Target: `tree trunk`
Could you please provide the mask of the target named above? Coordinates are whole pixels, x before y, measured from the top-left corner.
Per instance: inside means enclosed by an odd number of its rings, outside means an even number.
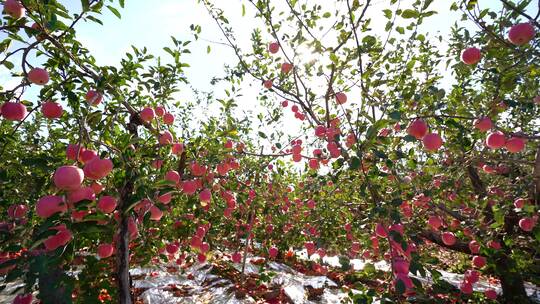
[[[501,286],[503,291],[503,295],[504,303],[520,304],[523,303],[533,303],[528,297],[525,290],[523,278],[519,272],[515,271],[516,267],[515,262],[509,257],[505,254],[503,254],[497,258],[495,262],[496,270],[499,278],[501,282]]]
[[[118,289],[119,303],[124,304],[132,304],[131,289],[131,285],[129,271],[129,237],[128,222],[129,218],[123,212],[123,208],[121,209],[120,222],[119,233],[117,243],[117,275]]]

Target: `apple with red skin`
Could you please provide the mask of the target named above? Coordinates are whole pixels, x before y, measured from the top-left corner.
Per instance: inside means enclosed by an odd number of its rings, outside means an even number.
[[[489,134],[486,138],[485,143],[488,148],[493,149],[498,149],[503,147],[506,143],[506,139],[504,133],[500,132],[501,131],[497,131]]]
[[[451,246],[455,244],[457,240],[454,234],[454,233],[446,231],[442,233],[441,238],[444,244],[448,246]]]
[[[166,245],[166,249],[167,253],[171,254],[172,255],[174,254],[178,251],[179,247],[177,245],[173,243],[170,243]]]
[[[268,251],[270,259],[271,258],[276,258],[279,252],[280,251],[276,248],[278,247],[272,246]]]
[[[98,157],[94,157],[86,163],[83,169],[85,176],[92,180],[96,180],[101,179],[107,176],[111,172],[113,168],[113,162],[109,159],[101,159]]]
[[[111,213],[115,210],[117,205],[117,201],[114,197],[110,196],[104,196],[99,199],[97,206],[97,208],[101,211],[106,214]]]
[[[40,68],[34,68],[28,72],[27,77],[30,82],[34,84],[40,85],[44,85],[48,83],[49,81],[49,76],[48,72],[44,69]]]
[[[28,207],[25,205],[19,204],[15,204],[17,205],[12,205],[8,207],[8,211],[7,212],[9,217],[15,219],[20,219],[26,216],[27,210],[28,212]]]
[[[85,96],[85,99],[89,105],[94,106],[96,106],[100,104],[103,100],[103,96],[100,92],[93,90],[89,90]]]
[[[509,41],[516,46],[520,46],[528,43],[534,38],[535,34],[535,29],[533,25],[529,23],[520,23],[511,27],[511,28],[508,34]]]
[[[273,85],[273,81],[271,80],[266,80],[263,82],[263,86],[267,89],[271,89]]]
[[[493,289],[488,289],[484,291],[484,295],[487,296],[485,297],[491,300],[496,300],[497,298],[497,292]]]
[[[493,124],[490,118],[486,117],[481,117],[483,118],[479,118],[474,121],[474,127],[483,132],[486,132],[492,129],[493,125]]]
[[[95,194],[92,188],[90,187],[82,187],[68,193],[67,198],[68,203],[72,204],[75,203],[85,200],[89,200],[91,201],[95,200]]]
[[[346,94],[342,92],[339,92],[335,94],[336,102],[341,105],[346,103],[347,101],[347,96]]]
[[[163,214],[163,211],[156,206],[154,205],[152,205],[149,210],[150,212],[150,219],[154,221],[158,221],[162,218]]]
[[[39,217],[43,218],[47,218],[51,216],[56,213],[60,212],[62,213],[67,211],[67,206],[64,202],[63,198],[59,196],[49,195],[51,196],[45,196],[39,199],[36,205],[36,213]]]
[[[388,233],[385,227],[380,223],[376,224],[375,233],[378,237],[382,238],[384,238],[388,237]]]
[[[206,188],[199,193],[199,198],[201,202],[209,203],[211,201],[212,195],[210,190]]]
[[[442,221],[440,217],[438,216],[430,216],[428,220],[428,225],[434,230],[438,230],[442,225]]]
[[[423,142],[424,148],[428,151],[434,152],[440,149],[441,145],[442,147],[443,141],[439,134],[433,133],[428,133],[430,134],[425,135],[422,140]]]
[[[242,254],[238,252],[236,252],[231,255],[231,260],[235,263],[241,263],[242,259]]]
[[[171,152],[176,155],[181,155],[183,153],[184,149],[184,145],[181,143],[174,143],[171,147]]]
[[[519,227],[524,231],[529,232],[533,230],[536,224],[536,223],[533,219],[529,217],[526,217],[519,220]]]
[[[154,109],[149,107],[145,107],[140,113],[140,117],[143,121],[148,122],[152,121],[154,119],[155,115]]]
[[[84,163],[86,163],[94,158],[98,155],[96,151],[88,149],[86,149],[80,153],[80,160]]]
[[[268,49],[270,53],[275,54],[279,51],[280,47],[279,43],[277,42],[273,42],[269,44]]]
[[[407,133],[412,136],[420,140],[421,139],[426,135],[428,131],[428,127],[426,123],[421,119],[417,119],[412,122],[411,122],[407,128]]]
[[[57,248],[65,246],[73,237],[72,233],[63,224],[63,227],[61,226],[50,228],[51,230],[56,229],[57,233],[54,235],[50,236],[46,239],[44,241],[45,248],[49,251],[56,250]]]
[[[290,63],[283,63],[281,66],[281,71],[283,74],[287,74],[293,69],[293,65]]]
[[[20,294],[15,297],[12,303],[13,304],[31,304],[33,300],[33,295],[30,293],[26,294]],[[10,0],[6,0],[8,1]]]
[[[173,170],[169,170],[165,175],[165,180],[167,180],[175,183],[179,183],[180,181],[180,175],[177,171]]]
[[[85,176],[83,170],[75,166],[63,166],[58,168],[55,172],[53,176],[53,181],[56,187],[62,190],[72,191],[80,188]]]
[[[517,137],[512,137],[506,141],[505,146],[508,151],[512,153],[517,153],[522,151],[525,147],[525,141],[523,138]]]
[[[472,284],[468,282],[462,282],[460,285],[460,291],[465,294],[472,294],[473,290]]]
[[[27,110],[25,105],[21,103],[17,102],[7,102],[2,105],[2,106],[0,111],[3,117],[8,120],[13,121],[23,121],[27,114]]]
[[[169,192],[162,195],[158,196],[158,201],[164,204],[169,204],[172,198],[172,192]]]
[[[485,266],[486,264],[486,259],[484,257],[480,256],[474,256],[472,259],[473,266],[477,268],[481,268]]]
[[[461,58],[464,63],[468,65],[473,65],[477,63],[481,60],[482,56],[481,52],[478,48],[474,47],[470,47],[463,51],[461,55]]]
[[[41,109],[43,116],[49,119],[54,119],[59,118],[61,117],[63,113],[63,109],[61,105],[57,103],[51,101],[47,101],[42,104]]]
[[[167,113],[163,115],[163,122],[168,125],[172,125],[173,124],[175,119],[174,115],[170,113]]]
[[[468,246],[472,254],[478,254],[480,250],[480,244],[475,240],[473,240],[469,242]]]
[[[168,131],[164,131],[164,132],[160,134],[159,139],[159,143],[162,145],[167,145],[172,144],[173,140],[173,138],[172,134]]]
[[[520,209],[522,209],[524,206],[528,201],[528,200],[523,198],[519,198],[515,200],[514,203],[515,208]]]
[[[4,3],[4,12],[9,15],[13,18],[15,19],[19,19],[23,17],[24,16],[26,11],[23,5],[17,0],[6,0]]]
[[[113,253],[114,252],[114,248],[111,244],[105,243],[101,244],[100,244],[97,249],[98,256],[102,259],[110,257]]]

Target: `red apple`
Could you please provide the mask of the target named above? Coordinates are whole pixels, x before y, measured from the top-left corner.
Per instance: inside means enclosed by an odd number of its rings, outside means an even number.
[[[110,257],[113,254],[114,248],[111,244],[105,243],[104,244],[100,244],[97,249],[98,256],[102,259]]]
[[[468,65],[473,65],[477,63],[481,60],[482,56],[481,52],[478,48],[474,47],[469,47],[471,48],[468,48],[462,52],[461,58],[464,63]]]
[[[174,243],[170,243],[166,245],[166,251],[170,254],[174,254],[178,251],[179,247],[175,244]]]
[[[95,180],[101,179],[107,176],[111,172],[113,168],[113,162],[109,159],[100,159],[99,157],[95,157],[88,161],[85,165],[83,170],[86,177],[90,179]]]
[[[165,111],[164,107],[160,106],[157,106],[155,109],[155,114],[159,117],[160,117],[164,116],[165,112]]]
[[[75,190],[69,192],[67,196],[67,202],[70,203],[76,203],[84,200],[88,200],[92,201],[95,200],[95,194],[92,188],[90,187],[82,187]]]
[[[533,25],[529,23],[522,23],[512,26],[508,35],[509,41],[513,44],[519,46],[526,44],[534,38],[535,34],[535,29]]]
[[[429,133],[423,137],[423,144],[425,149],[429,151],[437,151],[441,147],[443,143],[442,139],[438,134],[434,133]]]
[[[443,232],[441,236],[443,243],[448,246],[451,246],[455,244],[457,239],[456,238],[454,234],[455,233],[449,232]]]
[[[487,296],[485,297],[491,300],[496,300],[497,298],[497,292],[493,289],[488,289],[484,291],[484,295]]]
[[[493,124],[490,118],[486,117],[481,117],[483,118],[476,119],[474,122],[474,127],[483,132],[486,132],[490,130],[493,126]]]
[[[49,81],[49,76],[48,72],[44,69],[40,68],[35,68],[31,70],[28,73],[27,77],[30,82],[34,84],[43,85],[47,84]]]
[[[488,135],[485,142],[486,146],[490,148],[491,149],[497,149],[501,148],[505,145],[506,141],[505,134],[499,131],[495,131],[497,132],[493,132]]]
[[[85,96],[85,98],[88,104],[92,105],[90,106],[95,106],[99,105],[102,101],[103,99],[103,95],[100,93],[94,90],[89,90]]]
[[[164,132],[160,134],[159,139],[159,143],[162,145],[167,145],[172,143],[173,142],[173,138],[172,134],[168,131],[164,131]]]
[[[233,261],[235,263],[241,263],[242,259],[242,254],[238,252],[236,252],[231,255],[232,262]]]
[[[283,63],[281,66],[281,71],[283,74],[287,74],[293,69],[293,65],[289,63]]]
[[[174,115],[170,113],[167,113],[163,115],[163,122],[168,125],[172,125],[173,124],[175,119]]]
[[[485,266],[486,264],[486,259],[484,257],[480,256],[474,256],[472,260],[473,266],[478,267],[476,268],[481,268]]]
[[[263,86],[267,89],[271,89],[273,85],[273,81],[271,80],[266,80],[263,82]]]
[[[114,197],[110,196],[104,196],[99,199],[97,206],[97,208],[101,211],[106,214],[111,213],[115,210],[117,205],[117,201]]]
[[[57,169],[54,174],[53,179],[54,183],[56,187],[62,190],[66,190],[70,191],[78,189],[81,185],[84,179],[84,172],[79,168],[75,166],[62,166]]]
[[[339,92],[335,94],[335,96],[337,104],[341,104],[339,105],[346,103],[347,99],[347,95],[346,94],[342,92]]]
[[[473,240],[469,242],[468,246],[472,254],[478,254],[480,250],[480,244],[475,240]]]
[[[527,232],[528,232],[532,231],[536,223],[535,222],[532,218],[528,217],[526,217],[519,220],[519,227],[523,230]]]
[[[63,113],[63,109],[61,105],[57,103],[50,101],[48,101],[43,103],[41,107],[41,111],[44,116],[45,117],[51,119],[59,118],[61,117]]]
[[[421,119],[418,119],[412,122],[411,122],[407,128],[407,133],[412,136],[413,136],[418,139],[422,139],[427,133],[428,131],[428,127],[426,123]]]
[[[165,175],[165,180],[171,181],[175,183],[179,183],[180,181],[180,176],[178,172],[174,170],[169,170]]]
[[[41,197],[38,201],[36,205],[36,213],[39,217],[43,218],[47,218],[58,212],[67,212],[67,206],[64,202],[62,197],[58,196],[54,196],[50,195],[52,196],[47,196]]]
[[[268,49],[270,53],[275,54],[279,51],[280,46],[278,42],[272,42],[271,44],[270,42]]]
[[[25,105],[21,103],[15,102],[6,102],[1,106],[1,110],[0,111],[3,117],[8,120],[15,121],[21,121],[25,118],[27,114],[27,110]]]
[[[24,7],[19,1],[15,0],[6,0],[4,3],[4,12],[11,16],[12,18],[17,19],[21,18],[25,15],[25,11],[26,11]]]
[[[143,121],[148,122],[152,121],[154,119],[155,115],[154,109],[149,107],[145,107],[140,113],[140,117]]]
[[[512,153],[517,153],[521,151],[525,148],[525,141],[523,138],[517,137],[512,137],[506,141],[505,146],[508,151]]]

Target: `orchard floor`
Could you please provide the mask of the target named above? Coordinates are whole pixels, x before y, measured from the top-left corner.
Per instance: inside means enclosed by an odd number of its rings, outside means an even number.
[[[354,286],[362,286],[382,291],[387,288],[380,279],[389,276],[390,266],[384,261],[374,263],[357,259],[350,260],[350,266],[355,271],[342,271],[339,257],[323,257],[323,263],[329,267],[324,271],[310,269],[307,262],[308,258],[306,251],[298,251],[295,258],[284,261],[269,261],[261,257],[251,256],[246,259],[245,275],[241,274],[242,264],[230,261],[229,255],[218,252],[214,252],[209,263],[196,263],[182,269],[173,263],[157,265],[151,268],[134,268],[130,271],[133,279],[133,290],[138,304],[207,303],[307,303],[349,303],[352,296],[363,293]],[[22,285],[16,282],[8,284],[0,294],[0,303],[11,303],[14,296],[10,294]],[[475,291],[481,292],[488,288],[493,288],[500,294],[500,286],[492,280],[483,277],[474,286]],[[463,275],[439,270],[444,280],[457,287],[463,279]],[[526,288],[530,297],[540,303],[540,287],[527,283]],[[428,286],[433,282],[429,275],[422,277],[410,275]],[[354,273],[364,273],[363,277],[350,277]],[[310,258],[318,259],[317,253]],[[262,264],[266,265],[264,272]]]
[[[138,268],[131,271],[138,304],[201,303],[349,303],[355,294],[362,294],[362,291],[355,289],[347,278],[345,272],[339,270],[341,266],[339,257],[324,257],[323,263],[330,266],[326,275],[320,275],[304,266],[308,257],[305,251],[296,252],[299,263],[284,263],[266,260],[260,257],[253,256],[246,259],[245,276],[241,276],[242,263],[231,263],[227,255],[218,254],[212,262],[192,265],[180,274],[172,264],[154,268]],[[375,274],[386,276],[390,270],[389,264],[383,261],[374,263],[353,258],[349,265],[357,272],[366,271],[368,267],[374,274],[374,280],[362,278],[355,283],[376,289],[382,287]],[[474,290],[478,292],[491,288],[501,293],[500,285],[483,277],[478,283],[474,284]],[[445,281],[457,288],[463,279],[463,275],[443,271],[439,271]],[[540,303],[540,287],[527,283],[526,288],[530,297]],[[428,286],[433,282],[429,275],[422,277],[410,275]],[[266,269],[262,272],[261,263],[266,263]],[[239,282],[243,282],[244,288],[239,287]],[[310,258],[319,259],[316,254]],[[264,281],[262,289],[260,282]]]

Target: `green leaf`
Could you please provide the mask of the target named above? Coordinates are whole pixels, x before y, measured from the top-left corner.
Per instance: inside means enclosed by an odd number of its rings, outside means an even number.
[[[246,11],[245,6],[246,5],[242,4],[242,16],[245,16]]]
[[[399,26],[397,28],[396,26],[396,31],[400,33],[400,34],[404,34],[405,32],[403,27]]]
[[[417,11],[409,9],[405,9],[402,13],[401,15],[404,19],[417,18],[419,14],[418,13]]]
[[[355,170],[359,169],[361,164],[361,160],[358,157],[354,156],[350,158],[350,166],[349,166],[351,170]]]
[[[267,136],[264,132],[260,131],[258,133],[259,136],[265,139],[267,138]]]
[[[392,11],[389,9],[384,9],[383,11],[386,18],[390,19],[392,16]]]
[[[327,18],[331,17],[331,13],[330,12],[326,12],[323,14],[323,18]]]
[[[83,12],[84,11],[88,11],[90,7],[89,2],[89,0],[81,0],[81,4]]]
[[[113,7],[109,5],[107,5],[107,7],[114,15],[120,19],[121,17],[121,15],[118,10]]]
[[[207,53],[208,55],[211,51],[211,47],[209,44],[207,47]]]
[[[398,121],[401,119],[402,115],[403,114],[399,111],[394,111],[390,113],[389,114],[388,116],[393,119],[393,120]]]
[[[11,70],[12,69],[14,68],[14,64],[12,62],[8,61],[4,61],[3,65],[7,68]]]

